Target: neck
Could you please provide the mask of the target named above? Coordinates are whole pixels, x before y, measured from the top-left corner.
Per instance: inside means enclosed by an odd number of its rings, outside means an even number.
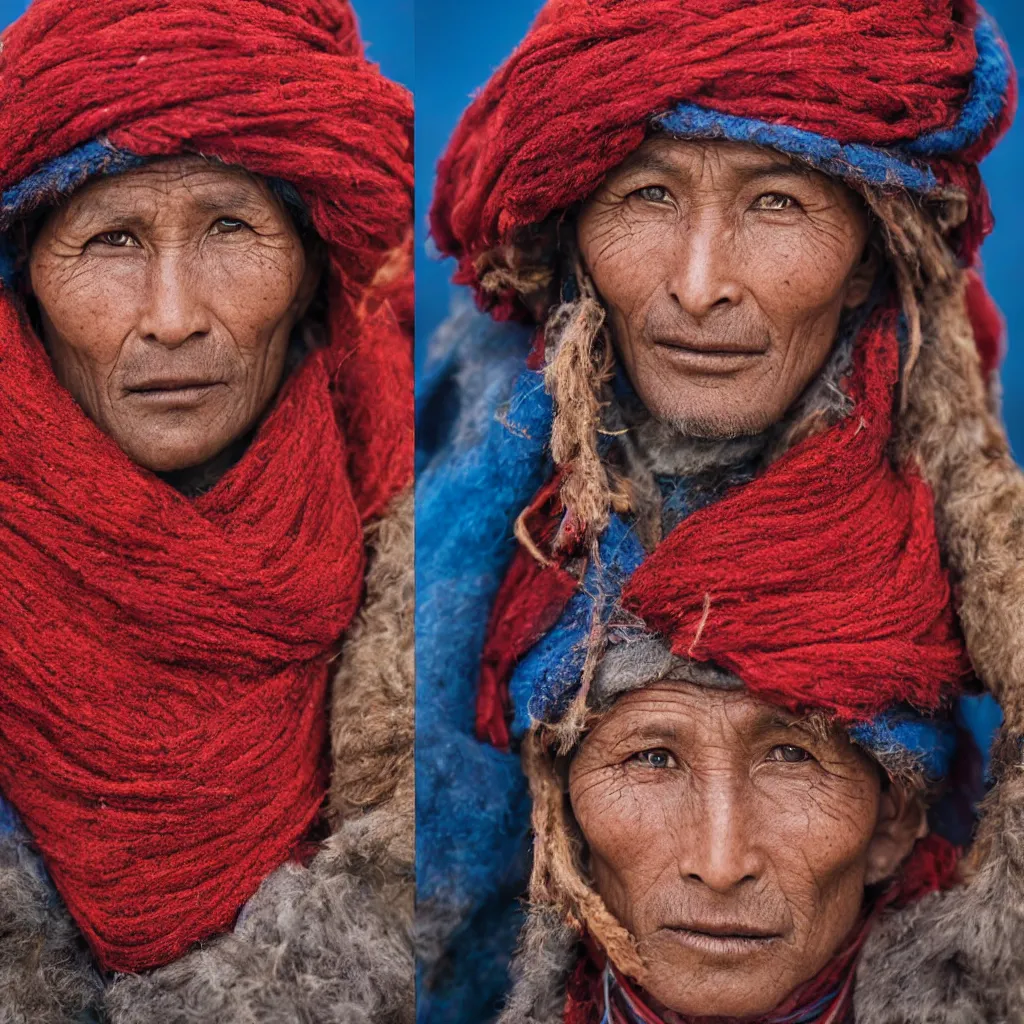
[[[228,471],[242,458],[255,435],[255,428],[232,442],[213,457],[198,465],[156,474],[163,480],[184,496],[188,498],[196,498],[210,491]]]
[[[827,362],[781,420],[760,433],[727,438],[694,437],[652,417],[630,388],[616,399],[609,411],[609,433],[617,435],[609,456],[632,486],[640,536],[649,549],[659,542],[664,531],[671,529],[680,516],[671,514],[671,492],[685,483],[688,511],[717,499],[730,487],[749,480],[806,437],[836,424],[849,412],[850,402],[841,385],[850,370],[853,349],[860,318],[850,318],[842,327]]]

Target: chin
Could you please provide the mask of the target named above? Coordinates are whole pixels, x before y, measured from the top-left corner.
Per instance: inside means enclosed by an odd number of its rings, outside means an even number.
[[[783,419],[792,400],[757,393],[757,389],[745,387],[707,388],[682,383],[668,391],[662,386],[647,394],[637,387],[637,393],[652,416],[685,436],[708,440],[727,440],[759,434]]]
[[[669,407],[648,406],[650,412],[658,421],[671,427],[683,436],[712,441],[725,441],[760,434],[782,419],[782,415],[777,415],[772,411],[746,410],[702,409],[692,406],[682,407],[676,402]]]
[[[140,443],[136,440],[123,443],[115,437],[125,454],[135,463],[143,468],[155,473],[170,473],[191,469],[201,465],[218,455],[230,443],[197,445],[193,442],[177,444],[165,437],[156,443],[150,444]]]
[[[691,966],[687,968],[665,969],[662,977],[650,979],[644,986],[645,992],[663,1007],[685,1017],[720,1017],[741,1019],[769,1015],[795,986],[775,994],[778,977],[760,972],[753,974],[741,970],[724,971],[706,967]]]
[[[791,977],[791,957],[779,954],[787,945],[781,936],[754,953],[727,952],[722,953],[682,947],[668,935],[661,933],[652,936],[642,945],[641,954],[649,969],[641,983],[646,993],[664,1007],[684,1016],[697,1017],[755,1017],[770,1014],[803,979],[799,975]]]

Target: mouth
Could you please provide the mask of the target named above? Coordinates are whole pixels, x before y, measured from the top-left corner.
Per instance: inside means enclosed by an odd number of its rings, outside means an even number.
[[[765,343],[736,342],[729,339],[710,339],[706,341],[681,338],[659,338],[654,340],[654,349],[682,370],[695,373],[728,374],[743,370],[767,354],[769,345]]]
[[[124,388],[126,396],[148,403],[174,407],[183,407],[198,404],[206,399],[211,393],[224,386],[224,382],[187,378],[169,378],[155,378],[132,384]]]
[[[673,941],[691,950],[707,955],[731,958],[747,956],[761,952],[782,938],[781,933],[739,925],[718,925],[701,923],[667,927],[663,930]]]

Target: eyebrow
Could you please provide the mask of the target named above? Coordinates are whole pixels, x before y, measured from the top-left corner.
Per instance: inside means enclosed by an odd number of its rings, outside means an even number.
[[[747,167],[742,166],[735,168],[735,172],[746,180],[751,181],[761,178],[782,176],[806,179],[814,173],[808,166],[780,157],[776,159],[767,158],[770,162],[763,162]],[[682,169],[678,164],[656,153],[643,154],[628,168],[623,169],[624,174],[649,171],[659,172],[668,175],[679,174]]]
[[[87,205],[71,206],[67,213],[75,223],[114,220],[131,225],[141,224],[149,221],[159,202],[157,198],[148,199],[142,206],[138,203],[117,198],[106,201],[102,210],[90,209]],[[240,185],[234,185],[217,192],[198,190],[190,193],[192,199],[199,210],[205,213],[215,213],[227,210],[240,210],[253,211],[261,207],[260,198],[253,190]]]
[[[193,194],[192,197],[198,208],[207,212],[216,212],[225,208],[239,208],[252,209],[261,205],[260,198],[250,189],[240,186],[235,186],[219,194]]]

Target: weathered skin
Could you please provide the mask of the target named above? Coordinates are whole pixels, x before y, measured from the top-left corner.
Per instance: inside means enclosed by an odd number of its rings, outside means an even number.
[[[644,989],[658,1003],[683,1015],[744,1017],[770,1012],[796,987],[815,976],[842,947],[861,914],[866,886],[891,877],[925,827],[922,801],[885,780],[876,763],[852,745],[842,732],[813,725],[739,691],[719,691],[677,681],[649,685],[621,697],[586,737],[569,770],[569,790],[573,811],[586,841],[593,884],[612,913],[636,938],[645,966]]]
[[[320,275],[284,208],[265,183],[241,170],[215,166],[195,156],[163,160],[126,174],[93,181],[48,215],[33,244],[29,259],[30,286],[39,306],[44,338],[58,377],[91,419],[137,463],[157,472],[195,467],[213,458],[254,427],[280,386],[291,332],[310,304]]]
[[[582,259],[604,303],[616,349],[637,393],[653,416],[691,436],[721,438],[758,433],[779,420],[823,365],[834,342],[842,310],[859,306],[868,296],[878,265],[874,248],[869,245],[869,218],[859,198],[843,184],[772,152],[741,144],[696,142],[656,136],[613,171],[580,212],[577,234]]]

